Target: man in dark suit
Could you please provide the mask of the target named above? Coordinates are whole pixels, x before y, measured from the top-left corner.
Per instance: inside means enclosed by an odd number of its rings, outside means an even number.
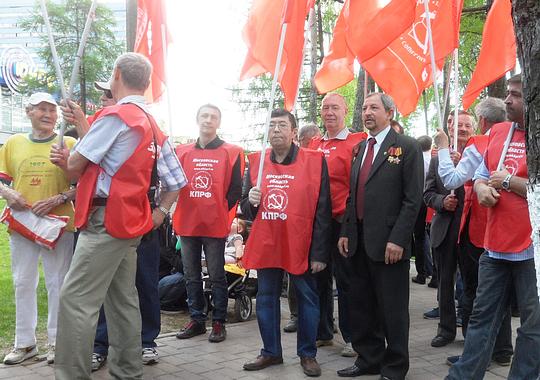
[[[423,161],[421,149],[416,140],[396,133],[390,126],[395,107],[392,98],[386,94],[372,93],[365,98],[362,111],[363,122],[369,133],[368,140],[361,142],[352,166],[350,190],[345,217],[338,245],[341,255],[351,257],[351,270],[350,287],[356,291],[349,293],[352,345],[358,356],[354,365],[338,371],[338,376],[351,377],[367,374],[381,374],[381,379],[404,379],[409,367],[408,341],[409,333],[409,264],[411,239],[416,218],[422,202],[423,176]]]
[[[455,294],[455,278],[458,261],[458,237],[464,201],[464,189],[462,185],[452,193],[446,189],[438,173],[439,160],[437,156],[432,158],[426,179],[426,184],[424,192],[424,200],[427,206],[435,209],[435,214],[432,220],[430,235],[432,249],[438,269],[439,279],[439,304],[440,320],[437,333],[430,343],[432,347],[442,347],[454,341],[456,334],[456,323]],[[456,151],[461,153],[474,130],[474,121],[471,115],[465,111],[460,111],[458,117],[458,143],[451,154],[456,165],[460,155]],[[453,137],[454,123],[450,123],[449,128],[449,134]]]

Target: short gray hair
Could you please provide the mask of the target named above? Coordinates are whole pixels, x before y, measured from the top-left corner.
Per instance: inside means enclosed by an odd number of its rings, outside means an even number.
[[[298,139],[300,140],[305,136],[312,137],[316,135],[320,131],[317,125],[313,123],[308,123],[300,128],[298,134]]]
[[[138,53],[129,52],[121,55],[116,59],[114,66],[121,74],[123,84],[131,89],[143,91],[147,89],[150,83],[150,79],[152,72],[152,65],[146,57]]]
[[[395,113],[396,109],[396,107],[394,101],[390,95],[383,93],[378,92],[374,92],[369,94],[366,96],[366,99],[374,96],[379,95],[382,103],[386,112],[391,111]]]
[[[502,122],[506,120],[506,111],[504,101],[501,99],[493,97],[487,97],[478,103],[478,104],[475,108],[475,113],[478,118],[482,117],[484,119],[488,122],[494,123],[498,123]]]

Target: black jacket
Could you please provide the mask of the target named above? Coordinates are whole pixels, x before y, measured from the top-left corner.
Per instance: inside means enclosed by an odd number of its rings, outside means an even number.
[[[424,179],[423,168],[423,157],[421,149],[416,140],[407,136],[399,135],[391,127],[388,133],[375,157],[365,186],[364,213],[362,224],[363,240],[359,242],[356,205],[357,185],[362,158],[366,147],[366,140],[360,143],[358,153],[353,162],[351,172],[350,190],[344,220],[341,231],[341,237],[348,237],[349,255],[355,255],[359,243],[364,244],[364,249],[372,261],[383,262],[385,258],[386,243],[391,242],[404,248],[403,260],[410,258],[410,244],[416,219],[422,202],[422,192]],[[390,147],[401,148],[402,152],[398,163],[392,163],[388,161],[388,151]]]

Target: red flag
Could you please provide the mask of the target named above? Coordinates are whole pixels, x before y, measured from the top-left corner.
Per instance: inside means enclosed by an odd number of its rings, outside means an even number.
[[[134,51],[144,55],[149,59],[153,66],[153,70],[150,85],[145,95],[150,103],[158,102],[164,91],[166,74],[165,76],[164,48],[166,52],[167,46],[163,46],[162,30],[165,32],[165,44],[168,45],[170,38],[166,24],[166,16],[165,5],[162,0],[138,0],[137,13],[137,25]]]
[[[287,27],[278,79],[285,98],[285,108],[291,110],[295,101],[303,58],[304,34],[304,26],[307,13],[309,9],[307,5],[313,1],[310,0],[254,0],[243,34],[244,39],[249,49],[239,79],[242,80],[268,72],[274,75],[276,60],[281,32],[283,23],[287,23]]]
[[[384,91],[393,97],[397,107],[403,115],[407,115],[415,109],[422,91],[432,83],[432,74],[424,2],[419,2],[416,8],[416,18],[414,24],[387,47],[373,58],[362,64],[365,69]],[[464,0],[430,0],[430,17],[436,63],[440,70],[443,66],[445,57],[453,51],[458,45],[459,18]]]
[[[503,76],[507,72],[515,67],[517,54],[516,51],[516,41],[513,22],[511,12],[511,0],[495,0],[488,14],[484,28],[481,48],[476,68],[468,85],[462,99],[464,109],[468,109],[484,88]]]
[[[319,93],[326,93],[334,90],[348,83],[354,79],[354,55],[348,47],[346,39],[346,32],[349,7],[349,0],[347,0],[343,6],[338,18],[333,32],[333,36],[328,53],[325,57],[320,68],[316,74],[314,80],[315,85]]]
[[[376,0],[350,1],[349,8],[349,20],[347,30],[347,41],[351,50],[361,63],[373,57],[385,48],[408,28],[409,28],[415,19],[415,10],[417,7],[417,0],[393,0],[384,5],[384,1]]]

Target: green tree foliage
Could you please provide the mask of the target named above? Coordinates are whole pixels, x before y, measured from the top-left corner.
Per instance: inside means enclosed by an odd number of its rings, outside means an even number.
[[[86,112],[88,100],[98,105],[101,93],[94,88],[93,83],[97,80],[106,80],[110,75],[114,61],[124,50],[122,42],[117,40],[113,32],[116,22],[112,11],[104,5],[98,3],[79,72],[79,80],[74,89],[73,94],[74,99],[79,100],[83,108]],[[47,8],[66,88],[69,83],[80,41],[92,0],[65,0],[60,3],[47,2]],[[57,93],[59,92],[57,79],[46,29],[39,3],[36,3],[33,12],[21,21],[20,25],[24,30],[40,34],[44,46],[38,50],[38,55],[45,63],[45,71],[36,77],[28,77],[24,79],[23,92],[29,93],[39,90]]]

